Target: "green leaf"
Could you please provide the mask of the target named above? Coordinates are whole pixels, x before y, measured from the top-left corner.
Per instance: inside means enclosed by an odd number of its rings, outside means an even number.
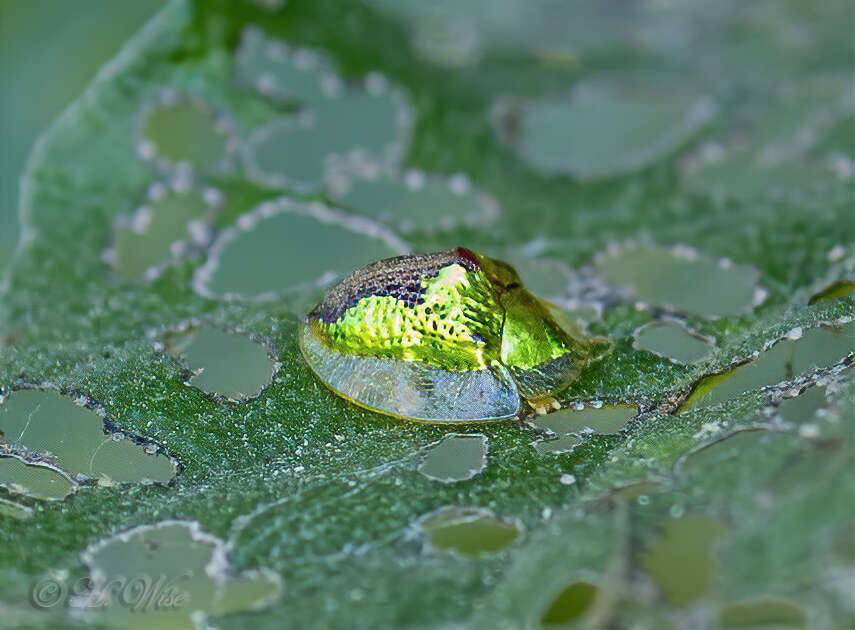
[[[523,628],[563,625],[654,628],[687,625],[837,627],[852,616],[852,425],[855,420],[855,299],[845,290],[855,269],[852,181],[850,37],[846,2],[685,3],[673,6],[535,2],[443,3],[427,15],[422,3],[174,0],[137,34],[39,140],[23,178],[23,235],[0,292],[0,622],[37,627],[192,627],[205,621],[222,628]],[[357,408],[323,388],[300,358],[295,335],[300,315],[343,273],[379,257],[458,245],[510,259],[532,287],[594,334],[611,337],[615,349],[569,386],[555,415],[487,425],[436,426],[397,420]]]

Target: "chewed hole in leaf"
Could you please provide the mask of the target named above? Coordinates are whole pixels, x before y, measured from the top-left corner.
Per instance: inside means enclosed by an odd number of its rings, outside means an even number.
[[[642,564],[652,576],[663,593],[674,604],[687,604],[704,595],[710,589],[715,571],[715,567],[711,551],[712,544],[725,530],[723,526],[717,519],[699,516],[690,516],[663,523],[663,538],[649,547],[643,555]]]
[[[206,244],[211,234],[211,220],[222,200],[222,194],[213,189],[202,190],[157,184],[150,188],[147,202],[130,217],[123,217],[115,223],[112,249],[108,253],[107,259],[118,277],[125,281],[140,281],[154,275],[169,261],[182,255],[189,249]]]
[[[642,22],[649,28],[655,27],[646,16],[649,12],[640,5],[611,2],[553,2],[549,0],[506,0],[499,3],[482,0],[463,2],[448,1],[420,2],[412,0],[371,0],[371,4],[405,23],[412,46],[418,55],[432,63],[451,68],[470,66],[478,63],[493,49],[500,49],[504,55],[529,55],[543,63],[576,66],[583,52],[628,41],[639,35],[635,31]]]
[[[818,386],[814,386],[809,388],[797,396],[788,398],[784,400],[778,405],[776,410],[778,415],[786,421],[797,423],[803,423],[812,420],[820,409],[827,405],[829,401],[827,393],[824,387]]]
[[[571,271],[562,261],[545,258],[539,258],[520,255],[512,252],[499,253],[496,257],[509,263],[516,269],[519,274],[524,286],[539,297],[551,300],[562,301],[567,297],[568,287],[572,279]]]
[[[477,508],[451,507],[443,508],[418,520],[418,527],[424,534],[429,548],[454,552],[464,555],[477,555],[499,551],[514,541],[519,534],[519,528],[514,524],[498,518],[489,511]]]
[[[464,21],[455,21],[427,20],[418,25],[413,34],[413,45],[425,58],[441,65],[452,67],[463,66],[473,63],[480,54],[480,38],[473,23]]]
[[[449,229],[459,224],[475,225],[483,227],[493,222],[498,216],[498,205],[493,199],[474,189],[464,175],[456,175],[448,178],[434,175],[427,175],[419,171],[410,171],[402,175],[378,174],[373,177],[344,177],[330,186],[333,197],[340,206],[382,220],[405,232],[417,230],[430,232],[439,229]]]
[[[251,3],[256,5],[271,12],[274,12],[279,10],[286,5],[287,0],[251,0]]]
[[[836,527],[836,531],[832,538],[832,550],[836,561],[847,566],[855,566],[855,518],[851,518]]]
[[[141,126],[138,152],[143,159],[152,160],[161,167],[185,165],[197,170],[209,170],[221,164],[229,152],[236,150],[236,143],[231,139],[232,127],[228,120],[217,116],[211,107],[201,101],[184,99],[168,91],[160,103],[151,107],[144,112]]]
[[[629,288],[636,299],[642,302],[671,310],[711,317],[718,317],[747,311],[765,296],[765,291],[758,286],[759,273],[751,267],[724,261],[717,262],[689,248],[668,249],[650,245],[635,245],[615,248],[597,259],[595,265],[598,272],[613,285]]]
[[[191,384],[203,390],[226,397],[236,399],[257,395],[272,378],[274,366],[264,346],[255,342],[247,335],[227,332],[203,326],[168,335],[166,345],[169,352],[183,360],[194,374],[190,380]]]
[[[334,98],[317,102],[298,115],[279,119],[253,131],[247,143],[246,154],[247,169],[250,177],[266,185],[303,191],[320,190],[328,177],[350,167],[363,168],[369,165],[397,167],[405,150],[410,122],[409,110],[398,93],[386,87],[371,91],[348,88]],[[379,85],[385,87],[385,81],[380,78]],[[367,87],[373,84],[366,79]]]
[[[796,630],[806,627],[807,617],[804,610],[792,603],[785,600],[770,598],[763,598],[754,600],[748,600],[730,605],[722,608],[719,614],[720,627],[724,630],[760,630],[772,628],[783,630]]]
[[[676,7],[664,21],[661,8],[637,3],[626,4],[617,0],[605,0],[595,3],[578,0],[556,2],[552,0],[508,0],[498,3],[487,0],[472,0],[463,3],[446,0],[425,3],[412,0],[371,0],[371,4],[404,21],[416,53],[433,63],[448,67],[470,66],[488,58],[491,52],[501,51],[502,56],[531,58],[530,64],[562,68],[576,68],[594,51],[613,49],[673,51],[674,42],[682,42],[680,31],[690,27],[690,14]]]
[[[262,569],[235,574],[230,568],[224,541],[202,531],[197,522],[165,521],[152,526],[141,526],[96,543],[85,550],[80,557],[90,570],[91,590],[74,594],[70,602],[71,609],[77,609],[88,622],[100,626],[123,628],[130,627],[156,627],[195,628],[199,622],[210,616],[218,616],[262,608],[276,600],[282,590],[279,576]],[[95,606],[91,604],[110,583],[121,585],[119,595],[138,605]],[[143,597],[155,592],[174,605],[147,606]],[[161,578],[156,591],[152,583]]]
[[[809,441],[793,432],[756,428],[738,430],[706,444],[684,456],[677,463],[676,470],[691,476],[693,483],[710,482],[716,479],[735,488],[744,483],[744,475],[752,473],[743,466],[746,459],[768,458],[771,466],[766,468],[767,479],[757,479],[769,501],[785,497],[795,489],[805,485],[818,474],[835,466],[845,458],[840,441]],[[790,458],[783,462],[775,454],[794,446],[798,447]]]
[[[77,489],[77,484],[61,471],[47,464],[27,462],[17,457],[11,456],[0,456],[0,485],[13,493],[20,494],[43,500],[62,500]],[[19,515],[24,508],[14,511]],[[16,509],[7,506],[7,510],[12,511]]]
[[[638,413],[638,407],[626,405],[618,406],[602,406],[598,407],[588,406],[580,410],[571,408],[564,409],[534,418],[536,425],[550,430],[560,435],[575,434],[591,431],[603,434],[614,434],[620,432],[627,422]]]
[[[277,203],[264,204],[253,212],[238,219],[237,226],[223,231],[213,246],[208,262],[197,270],[194,285],[204,295],[225,297],[268,298],[289,289],[317,287],[326,284],[356,268],[376,260],[408,252],[408,246],[388,230],[367,219],[354,217],[318,204],[306,205],[283,200]]]
[[[0,516],[12,518],[19,520],[25,520],[33,517],[33,509],[29,507],[4,498],[0,497]],[[0,459],[0,463],[4,460]],[[1,482],[6,486],[5,482]]]
[[[738,367],[728,372],[707,377],[697,384],[694,392],[684,403],[683,408],[711,406],[731,399],[743,392],[777,384],[816,368],[833,365],[855,349],[855,321],[838,327],[819,327],[804,331],[800,328],[790,331],[789,336],[761,354],[757,359],[746,365]]]
[[[458,481],[470,479],[481,472],[486,464],[487,446],[487,438],[483,435],[463,435],[449,434],[429,450],[418,468],[419,472],[431,479],[445,482]]]
[[[812,296],[809,301],[811,305],[828,300],[832,300],[855,295],[855,280],[840,280],[830,285]]]
[[[580,618],[589,610],[596,599],[600,590],[598,586],[587,582],[578,581],[572,583],[560,592],[542,615],[541,622],[544,626],[554,626],[568,624]]]
[[[614,488],[614,495],[626,500],[639,500],[640,503],[645,504],[649,501],[650,495],[656,494],[662,492],[664,488],[662,483],[655,481],[638,481],[640,482],[630,483]]]
[[[757,430],[742,430],[729,434],[725,434],[722,438],[704,445],[697,450],[684,457],[680,465],[680,470],[692,474],[703,476],[706,471],[724,468],[744,457],[755,449],[762,449],[767,445],[769,438],[769,432],[762,429]],[[704,434],[697,437],[706,437]]]
[[[847,190],[848,172],[841,177],[840,169],[835,167],[837,153],[823,148],[823,137],[842,137],[834,131],[834,126],[855,113],[855,104],[852,100],[848,77],[844,75],[814,76],[796,82],[785,82],[763,97],[776,103],[773,109],[755,102],[744,108],[741,116],[733,116],[728,126],[713,139],[692,152],[682,160],[684,182],[689,188],[720,196],[790,196],[801,191],[809,191],[813,194]],[[841,155],[842,161],[851,163],[852,156]]]
[[[42,453],[50,457],[69,473],[97,479],[101,484],[126,483],[169,482],[176,472],[175,465],[169,457],[156,451],[156,447],[140,445],[121,433],[106,434],[102,417],[86,407],[80,406],[69,398],[49,391],[21,390],[13,393],[0,407],[0,424],[5,440],[15,447]]]
[[[559,454],[571,451],[582,442],[581,438],[577,435],[573,434],[559,436],[555,439],[541,439],[534,443],[535,450],[542,454]]]
[[[567,98],[554,97],[521,104],[516,112],[514,105],[497,106],[499,132],[516,150],[525,162],[547,174],[571,173],[586,178],[608,176],[641,168],[675,150],[695,134],[714,115],[715,109],[709,100],[698,96],[677,85],[665,83],[655,78],[605,77],[577,84]],[[506,118],[517,119],[514,123]]]
[[[317,52],[293,48],[284,42],[266,37],[258,28],[246,27],[243,32],[240,47],[237,52],[235,68],[238,80],[265,96],[286,102],[305,105],[336,95],[343,87],[341,80],[332,70],[330,64]]]
[[[672,321],[665,321],[646,325],[636,331],[634,345],[636,349],[649,351],[678,363],[687,364],[698,362],[708,356],[713,348],[710,340],[691,333],[680,323]]]
[[[432,3],[392,0],[372,0],[371,4],[389,12],[397,17],[405,19],[410,32],[412,44],[418,54],[434,63],[449,67],[459,67],[477,62],[483,52],[484,41],[473,15],[465,15],[476,6],[470,3],[459,4],[446,2]],[[504,7],[504,4],[494,6],[494,11]]]

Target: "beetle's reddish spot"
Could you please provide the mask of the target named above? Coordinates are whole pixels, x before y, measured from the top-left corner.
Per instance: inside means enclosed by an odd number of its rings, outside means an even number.
[[[470,250],[462,246],[458,246],[454,251],[456,256],[465,260],[472,263],[476,268],[480,268],[480,266],[477,255]]]

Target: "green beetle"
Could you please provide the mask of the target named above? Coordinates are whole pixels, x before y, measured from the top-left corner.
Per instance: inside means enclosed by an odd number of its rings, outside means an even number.
[[[401,256],[382,260],[355,271],[330,290],[305,317],[299,330],[299,346],[308,364],[320,380],[338,395],[369,409],[397,417],[424,422],[482,422],[512,418],[521,412],[521,397],[540,413],[559,406],[553,395],[575,379],[585,365],[602,355],[593,351],[601,340],[589,338],[571,326],[559,326],[546,304],[523,287],[516,271],[508,264],[459,247],[445,252]]]

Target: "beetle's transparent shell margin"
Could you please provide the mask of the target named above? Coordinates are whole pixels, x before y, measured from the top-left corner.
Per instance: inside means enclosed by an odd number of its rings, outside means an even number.
[[[308,364],[326,386],[345,399],[371,410],[405,419],[427,422],[444,422],[453,423],[499,421],[515,417],[520,412],[520,394],[515,384],[503,366],[497,365],[493,368],[455,372],[421,362],[342,353],[331,348],[320,339],[312,323],[307,321],[302,323],[299,333],[299,346]]]

